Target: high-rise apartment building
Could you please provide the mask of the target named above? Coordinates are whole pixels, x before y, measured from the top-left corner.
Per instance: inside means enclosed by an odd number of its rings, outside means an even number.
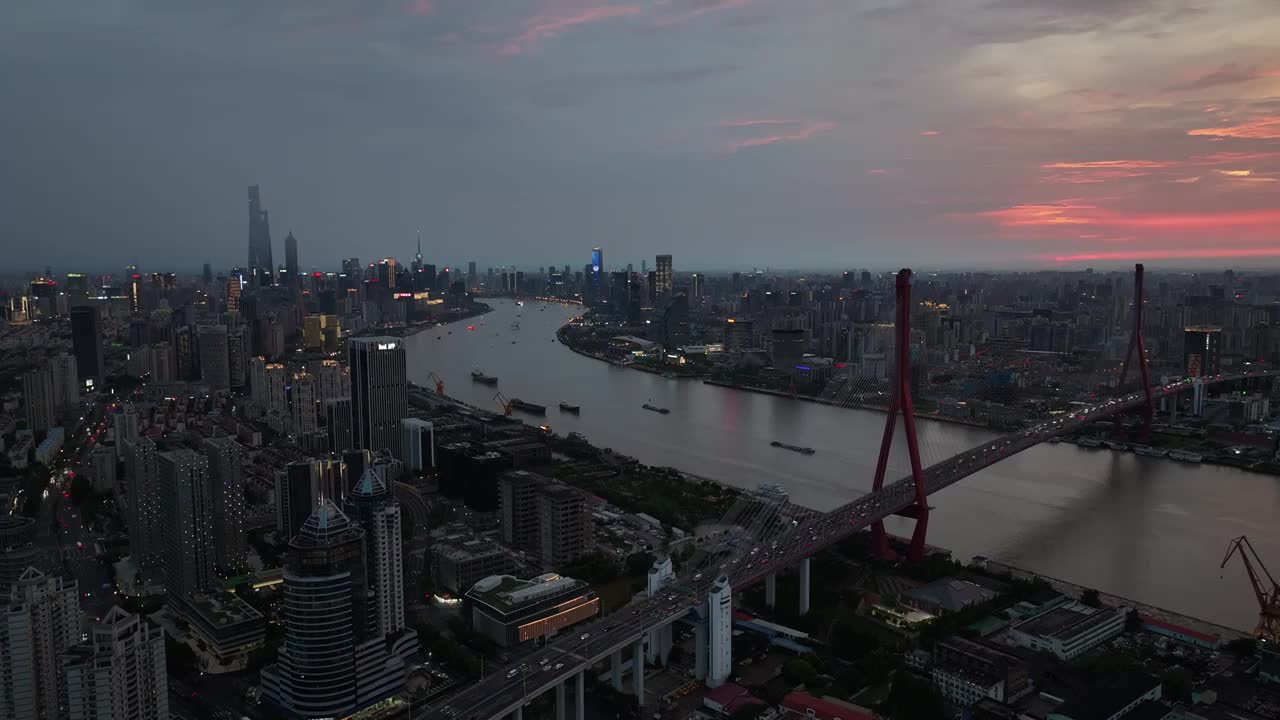
[[[558,484],[547,484],[538,492],[538,504],[540,545],[540,557],[545,568],[558,569],[581,558],[589,552],[592,546],[593,535],[590,513],[585,495],[577,490]]]
[[[308,363],[308,370],[317,380],[318,399],[322,402],[328,400],[346,396],[349,391],[349,384],[346,380],[340,363],[336,360],[324,359]]]
[[[161,527],[166,592],[183,598],[211,589],[215,583],[214,511],[208,463],[205,455],[186,448],[157,454],[157,460],[163,506]]]
[[[339,453],[353,449],[352,410],[352,405],[349,397],[341,397],[323,401],[322,406],[326,425],[325,429],[327,444],[330,452]]]
[[[60,720],[58,657],[79,639],[78,587],[76,581],[42,573],[34,568],[27,568],[11,588],[5,602],[0,608],[0,717],[39,720]]]
[[[225,303],[227,312],[237,316],[240,313],[243,284],[242,276],[237,272],[233,272],[227,277],[225,288]]]
[[[80,387],[77,362],[73,355],[62,353],[51,359],[49,364],[52,374],[52,384],[54,405],[60,416],[69,417],[78,408]]]
[[[500,523],[503,543],[511,547],[532,552],[541,553],[540,511],[538,500],[539,491],[550,481],[543,476],[525,470],[515,470],[503,474],[498,481],[499,489]]]
[[[285,254],[286,256],[285,271],[287,280],[286,284],[290,287],[296,286],[300,281],[299,273],[298,246],[297,241],[291,231],[289,231],[284,241]]]
[[[230,388],[243,391],[247,384],[247,363],[249,348],[249,331],[248,326],[236,323],[227,327],[227,356],[228,380]]]
[[[253,185],[248,188],[249,210],[248,268],[255,285],[259,287],[272,284],[273,264],[268,212],[262,208],[259,186]]]
[[[116,413],[112,416],[115,440],[116,453],[118,458],[123,459],[140,434],[140,420],[136,406],[131,403],[122,405],[121,411]]]
[[[208,465],[213,512],[213,537],[214,563],[219,574],[225,577],[236,576],[248,570],[248,552],[245,532],[246,512],[244,493],[245,487],[243,468],[246,461],[244,449],[235,439],[229,437],[204,439],[203,446]]]
[[[719,687],[728,679],[732,671],[732,635],[733,629],[732,586],[726,576],[722,575],[717,579],[708,595],[709,652],[706,685],[712,688]]]
[[[142,571],[157,569],[162,566],[164,557],[161,531],[163,520],[163,508],[158,463],[158,450],[151,438],[141,437],[130,443],[126,458],[125,486],[130,555],[135,567]]]
[[[78,306],[71,309],[72,344],[79,379],[84,389],[95,389],[100,385],[105,372],[104,356],[101,332],[97,308],[90,306]]]
[[[210,324],[197,327],[197,341],[200,372],[202,381],[207,384],[212,392],[226,391],[230,389],[230,376],[227,326],[218,324]]]
[[[400,422],[407,413],[408,398],[405,351],[401,340],[393,337],[362,337],[348,340],[352,409],[352,424],[355,447],[372,451],[389,450],[397,458],[400,454]]]
[[[403,657],[417,650],[416,636],[409,630],[390,637],[369,635],[370,622],[369,591],[365,561],[365,533],[328,498],[322,500],[292,539],[284,568],[285,621],[286,637],[276,662],[260,671],[264,698],[289,717],[344,717],[402,690],[407,675]]]
[[[167,670],[163,629],[115,605],[90,631],[88,640],[71,648],[61,659],[61,668],[64,679],[63,701],[64,715],[68,720],[165,720],[169,719]]]
[[[348,517],[364,529],[365,541],[367,582],[372,595],[370,612],[371,636],[395,634],[404,628],[404,599],[401,518],[399,505],[378,470],[370,466],[349,491],[346,506]]]
[[[316,420],[318,405],[316,376],[305,372],[301,372],[293,375],[288,387],[290,427],[290,434],[295,438],[301,438],[315,432],[317,428]]]
[[[654,291],[659,298],[664,298],[670,295],[673,289],[673,282],[674,280],[672,255],[665,254],[663,255],[657,255],[655,268],[656,274],[656,283]]]
[[[52,373],[47,366],[30,370],[22,375],[23,401],[28,428],[37,432],[47,430],[54,425],[55,417],[54,394]]]

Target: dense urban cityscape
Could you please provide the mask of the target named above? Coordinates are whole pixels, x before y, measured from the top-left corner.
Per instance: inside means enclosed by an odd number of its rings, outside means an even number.
[[[1182,568],[1190,584],[1230,571],[1233,581],[1212,592],[1238,600],[1208,619],[1166,579],[1134,599],[1093,576],[1059,578],[996,554],[964,559],[925,534],[931,510],[941,514],[956,495],[927,496],[1044,441],[1070,466],[1102,453],[1162,473],[1189,467],[1207,484],[1217,468],[1264,487],[1280,475],[1280,428],[1272,370],[1280,360],[1280,272],[1063,270],[1001,273],[878,269],[685,271],[675,253],[619,262],[594,246],[575,261],[535,267],[443,263],[425,237],[406,239],[413,260],[352,258],[322,270],[291,231],[277,263],[263,192],[249,187],[248,263],[236,268],[51,267],[0,286],[0,591],[8,602],[0,634],[0,716],[7,718],[415,718],[592,717],[717,718],[1142,720],[1280,717],[1280,590],[1264,565],[1280,546],[1274,523],[1215,539],[1213,566]],[[785,478],[846,444],[854,422],[888,423],[875,471],[817,501]],[[646,422],[671,427],[682,445],[715,447],[714,432],[769,454],[780,475],[743,466],[721,477],[677,462],[643,444]],[[707,429],[681,400],[701,389],[773,403],[768,412],[838,413],[831,437],[793,432],[787,415],[768,421],[769,443],[718,408]],[[551,351],[647,382],[642,404],[620,386],[553,385]],[[1275,514],[1270,495],[1258,495],[1265,518]]]

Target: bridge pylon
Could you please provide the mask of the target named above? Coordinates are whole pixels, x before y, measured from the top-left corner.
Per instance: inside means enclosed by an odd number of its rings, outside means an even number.
[[[907,562],[917,563],[923,558],[928,520],[927,494],[919,452],[910,381],[910,334],[912,270],[902,268],[896,279],[895,355],[893,387],[872,490],[879,491],[883,486],[898,413],[902,415],[914,487],[914,503],[899,514],[905,517],[914,518],[916,522],[907,556]],[[894,559],[882,521],[877,521],[871,525],[872,551],[884,559]]]
[[[1135,265],[1134,309],[1130,341],[1117,385],[1117,392],[1122,393],[1131,362],[1136,362],[1137,370],[1146,399],[1139,410],[1141,417],[1140,440],[1145,443],[1150,438],[1154,409],[1148,363],[1143,336],[1143,316],[1145,311],[1144,278],[1144,265],[1139,263]],[[1121,421],[1118,415],[1114,421],[1114,434],[1121,435]]]

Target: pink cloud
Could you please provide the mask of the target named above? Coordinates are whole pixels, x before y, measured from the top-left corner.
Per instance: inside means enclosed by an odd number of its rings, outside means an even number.
[[[1210,248],[1160,249],[1149,249],[1125,251],[1091,252],[1059,255],[1055,254],[1041,255],[1039,259],[1062,263],[1118,260],[1147,260],[1236,259],[1280,257],[1280,247],[1257,247],[1225,248],[1215,247]]]
[[[933,130],[928,130],[920,133],[920,135],[925,136],[937,136],[941,135],[941,131]]]
[[[874,168],[876,169],[871,169],[867,171],[867,175],[882,175],[887,174],[887,170],[883,168]]]
[[[732,141],[725,146],[725,152],[734,153],[745,148],[758,147],[782,142],[808,140],[818,133],[829,131],[836,127],[835,123],[827,121],[810,121],[750,119],[728,121],[716,124],[716,127],[730,129],[753,128],[776,128],[776,133]]]
[[[603,5],[584,9],[572,15],[540,15],[530,18],[524,22],[524,30],[517,36],[499,48],[499,53],[503,55],[513,55],[523,53],[530,49],[540,41],[558,36],[564,32],[581,26],[617,18],[637,16],[641,12],[638,7],[629,5]]]
[[[1040,167],[1047,169],[1144,169],[1165,168],[1174,166],[1176,163],[1168,161],[1132,160],[1101,160],[1097,161],[1073,162],[1063,162],[1044,164]]]
[[[1219,138],[1256,139],[1280,139],[1280,116],[1266,116],[1235,125],[1225,127],[1192,129],[1187,131],[1187,135],[1198,136],[1206,136]]]
[[[696,7],[663,17],[655,21],[655,27],[669,27],[685,23],[707,14],[716,12],[744,7],[750,4],[753,0],[701,0]],[[671,6],[675,4],[672,0],[664,0],[661,5]]]
[[[410,15],[420,17],[432,16],[435,12],[434,0],[412,0],[408,6],[407,10]]]

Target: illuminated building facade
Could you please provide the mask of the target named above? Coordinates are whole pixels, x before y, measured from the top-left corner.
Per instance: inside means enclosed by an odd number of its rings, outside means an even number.
[[[1222,331],[1220,327],[1200,326],[1184,328],[1184,367],[1187,376],[1193,378],[1213,376],[1221,373],[1221,343]]]
[[[510,647],[550,636],[597,615],[600,611],[598,595],[585,583],[576,579],[548,573],[529,580],[523,580],[507,575],[490,576],[476,583],[464,595],[464,614],[473,629],[489,638],[502,647]]]

